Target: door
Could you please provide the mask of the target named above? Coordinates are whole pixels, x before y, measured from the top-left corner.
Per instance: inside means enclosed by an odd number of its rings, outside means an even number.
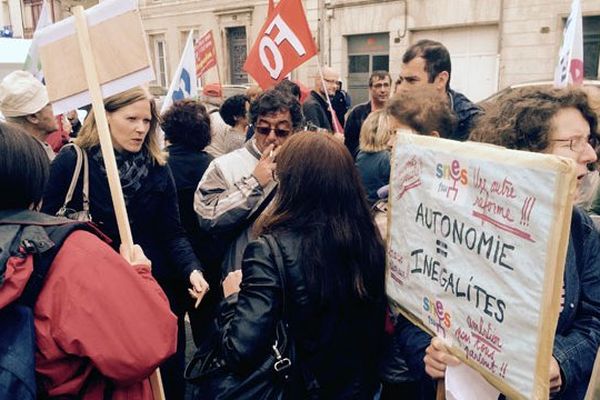
[[[352,98],[353,106],[365,102],[369,100],[368,80],[372,72],[380,70],[389,71],[389,33],[378,33],[376,34],[358,35],[348,36],[348,90]]]
[[[227,28],[227,39],[229,55],[229,68],[230,74],[229,78],[231,84],[243,84],[248,83],[248,76],[242,69],[247,56],[247,48],[246,27],[235,27],[233,28]]]

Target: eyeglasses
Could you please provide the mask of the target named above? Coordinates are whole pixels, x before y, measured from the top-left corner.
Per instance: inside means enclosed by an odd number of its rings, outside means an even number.
[[[274,131],[277,137],[287,137],[290,133],[292,131],[284,129],[276,128],[275,128],[271,126],[256,126],[255,129],[257,133],[264,135],[269,135],[271,131]]]
[[[554,139],[549,141],[554,142],[559,142],[566,143],[562,146],[567,147],[568,142],[568,148],[572,151],[577,152],[581,152],[585,150],[585,146],[588,144],[595,150],[597,150],[599,142],[597,135],[591,135],[588,137],[580,137],[568,139]]]

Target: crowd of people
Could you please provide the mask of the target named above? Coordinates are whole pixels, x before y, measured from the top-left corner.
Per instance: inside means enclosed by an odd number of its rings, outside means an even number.
[[[72,398],[95,399],[152,399],[149,375],[159,366],[167,400],[185,398],[185,319],[189,319],[195,345],[200,349],[217,349],[220,364],[237,377],[249,376],[275,349],[282,320],[295,349],[290,377],[282,392],[285,399],[432,399],[448,365],[459,363],[441,339],[432,337],[401,315],[392,315],[385,294],[386,208],[391,167],[391,151],[396,135],[413,134],[490,143],[514,149],[558,155],[574,160],[580,192],[591,182],[597,160],[598,110],[589,94],[581,89],[526,88],[515,90],[482,108],[451,88],[450,54],[442,43],[423,39],[406,50],[397,80],[387,71],[374,71],[368,81],[370,101],[351,107],[351,98],[342,88],[338,72],[325,66],[307,96],[294,81],[285,80],[264,92],[256,88],[222,101],[219,88],[205,87],[200,99],[178,100],[159,117],[154,99],[145,88],[137,87],[105,99],[104,105],[135,248],[122,247],[94,110],[80,123],[75,112],[55,119],[45,87],[27,72],[14,71],[0,83],[0,110],[7,122],[0,122],[0,356],[0,387],[9,388],[8,398]],[[549,369],[549,389],[553,398],[583,400],[600,343],[600,235],[586,211],[576,206],[573,210],[559,319]],[[17,391],[13,371],[35,369],[33,389]],[[14,348],[32,349],[34,360],[3,361]],[[198,399],[215,398],[217,394],[199,390],[193,394]],[[56,146],[48,139],[61,125]],[[165,147],[161,148],[160,130],[164,133]],[[71,223],[66,217],[86,220]]]

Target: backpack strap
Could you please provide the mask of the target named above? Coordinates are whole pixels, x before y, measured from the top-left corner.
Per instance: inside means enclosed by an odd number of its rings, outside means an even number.
[[[5,233],[0,236],[4,245],[0,255],[3,259],[9,256],[18,256],[22,257],[32,255],[34,269],[22,293],[17,302],[28,307],[33,307],[42,288],[49,269],[67,237],[76,230],[85,230],[98,236],[102,239],[106,238],[95,226],[89,223],[77,222],[64,218],[58,218],[27,210],[0,211],[0,231]]]
[[[89,211],[89,184],[88,161],[87,153],[74,143],[70,143],[63,147],[72,147],[75,151],[77,157],[74,172],[62,206],[56,214],[62,216],[66,214],[66,212],[68,205],[71,201],[81,173],[82,166],[83,164],[83,177],[82,200],[83,208],[82,206],[82,211],[87,212]]]

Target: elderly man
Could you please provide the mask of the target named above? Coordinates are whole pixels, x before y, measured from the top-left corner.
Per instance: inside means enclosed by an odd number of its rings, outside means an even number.
[[[244,147],[214,159],[210,164],[199,184],[194,197],[194,208],[198,216],[201,229],[211,234],[215,242],[214,252],[218,252],[220,247],[224,247],[224,254],[221,266],[222,277],[231,271],[240,269],[244,249],[250,238],[250,227],[274,196],[276,184],[274,180],[275,156],[277,150],[287,139],[292,134],[300,129],[302,122],[302,116],[300,104],[296,98],[276,90],[269,90],[260,95],[252,104],[250,110],[250,121],[255,127],[255,135]]]
[[[338,87],[339,75],[336,71],[328,67],[322,68],[323,78],[323,82],[320,76],[315,76],[315,85],[309,96],[303,104],[302,108],[306,122],[309,125],[329,131],[333,133],[334,127],[332,119],[332,114],[329,108],[327,99],[327,95],[332,99]]]
[[[444,98],[448,100],[452,109],[458,118],[458,125],[453,135],[448,138],[456,140],[466,140],[474,124],[477,117],[483,113],[481,109],[462,94],[450,89],[451,63],[449,52],[443,44],[430,40],[421,40],[409,48],[403,55],[401,72],[399,77],[400,83],[398,90],[402,91],[413,90],[419,90],[425,86],[433,87]]]
[[[55,154],[51,147],[47,142],[47,138],[50,133],[58,129],[57,122],[53,114],[52,106],[49,103],[47,91],[44,85],[28,72],[24,71],[14,71],[5,77],[0,84],[0,111],[6,119],[6,121],[17,124],[33,137],[37,140],[47,154],[50,161],[54,159]]]
[[[374,71],[369,78],[369,90],[370,100],[364,103],[358,105],[352,109],[348,115],[344,129],[344,144],[355,158],[358,152],[360,132],[363,122],[372,111],[383,109],[390,96],[391,84],[391,77],[388,71]]]

